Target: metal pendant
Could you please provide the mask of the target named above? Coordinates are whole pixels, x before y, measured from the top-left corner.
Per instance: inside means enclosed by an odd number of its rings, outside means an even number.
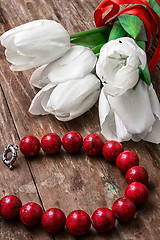
[[[14,146],[10,144],[6,147],[5,148],[3,154],[3,162],[8,166],[10,170],[13,170],[14,166],[13,165],[17,158],[17,154],[18,146],[16,145]],[[11,151],[12,156],[11,154],[11,158],[9,158],[7,157],[8,153],[10,153]]]

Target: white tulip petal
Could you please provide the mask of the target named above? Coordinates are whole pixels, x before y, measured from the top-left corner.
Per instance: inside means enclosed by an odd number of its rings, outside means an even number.
[[[102,135],[108,140],[114,139],[112,140],[118,140],[117,136],[116,135],[116,129],[114,119],[114,115],[111,109],[110,108],[109,103],[103,91],[103,87],[100,94],[99,103],[99,118],[100,122],[101,130]]]
[[[45,85],[43,84],[41,83],[41,79],[43,79],[42,77],[42,73],[43,73],[45,68],[46,68],[47,65],[44,65],[40,67],[34,71],[30,79],[30,84],[34,86],[34,87],[41,88],[45,86],[47,83],[48,85],[49,81],[48,82],[47,81]]]
[[[70,48],[70,37],[68,32],[60,24],[50,20],[40,20],[38,21],[34,21],[20,26],[10,30],[2,35],[0,39],[3,46],[7,48],[8,52],[6,58],[14,65],[10,67],[14,71],[26,70],[31,68],[40,66],[56,60],[64,55]],[[15,59],[13,58],[15,53]]]
[[[0,36],[0,40],[2,45],[7,48],[7,46],[8,44],[15,34],[24,30],[28,30],[33,28],[37,28],[42,25],[47,24],[52,21],[51,20],[47,20],[43,19],[42,20],[38,20],[32,21],[16,27],[12,29],[11,29],[4,33]]]
[[[116,75],[115,86],[120,87],[126,88],[126,90],[130,88],[134,87],[137,82],[139,78],[139,70],[135,67],[136,68],[132,67],[132,68],[129,66],[125,66],[119,70]],[[129,78],[129,81],[126,80],[128,80]],[[128,76],[128,79],[127,78]]]
[[[30,83],[35,86],[40,88],[44,86],[50,82],[52,82],[56,84],[69,80],[82,78],[91,72],[95,66],[97,59],[97,58],[93,52],[88,48],[80,46],[73,46],[75,47],[71,47],[69,51],[62,57],[56,61],[53,62],[47,65],[44,66],[46,67],[41,67],[34,72],[31,78]]]
[[[69,50],[69,47],[66,48],[58,46],[62,49],[66,51],[58,51],[58,49],[56,54],[52,53],[52,55],[48,55],[45,57],[43,57],[43,53],[40,57],[38,50],[37,53],[37,57],[33,58],[32,57],[32,61],[26,63],[26,64],[11,66],[12,71],[22,71],[27,70],[33,68],[40,67],[38,66],[44,65],[53,61],[54,61],[60,57],[64,54]],[[57,46],[55,44],[55,50]]]
[[[146,141],[147,141],[158,144],[160,143],[160,119],[156,117],[155,123],[154,123],[152,127],[152,131],[147,134],[145,138],[142,138]]]
[[[132,140],[136,142],[137,142],[144,139],[148,133],[152,131],[152,127],[148,128],[150,129],[147,129],[141,133],[139,134],[133,134],[132,136]]]
[[[72,62],[78,57],[86,51],[88,52],[91,51],[90,49],[86,47],[80,46],[76,45],[78,46],[72,46],[68,52],[61,58],[58,61],[57,59],[58,64],[56,65],[62,65],[60,66],[66,65],[71,63],[69,62]]]
[[[158,98],[154,89],[153,90],[153,86],[152,84],[148,87],[148,91],[150,99],[152,110],[153,112],[157,117],[158,118],[160,119],[160,104]]]
[[[48,82],[52,82],[56,84],[69,80],[75,79],[82,78],[91,72],[95,66],[97,59],[94,53],[88,48],[87,48],[80,46],[74,46],[62,57],[56,61],[47,65],[41,76],[41,85],[47,81],[46,78],[48,78]]]
[[[66,52],[63,49],[63,45],[69,49],[70,46],[69,41],[69,35],[67,31],[58,23],[54,21],[50,21],[46,24],[43,24],[37,28],[31,28],[27,30],[24,30],[16,34],[14,40],[15,45],[20,53],[31,56],[35,56],[40,55],[44,57],[45,58],[48,54],[50,55],[54,53],[54,54],[58,54],[59,51],[56,51],[56,46],[58,47],[57,48],[62,46],[61,52],[62,51]]]
[[[118,115],[121,119],[127,130],[129,132],[133,134],[137,134],[142,132],[151,127],[153,124],[155,120],[153,113],[152,115],[152,110],[148,93],[146,84],[144,82],[140,81],[136,89],[136,90],[131,89],[126,92],[122,95],[118,97],[114,97],[108,96],[108,99],[113,109]]]
[[[29,57],[17,54],[17,52],[12,51],[8,49],[5,50],[6,59],[11,63],[14,65],[22,64],[21,65],[28,63],[34,59],[31,57]]]
[[[120,88],[118,87],[113,86],[113,85],[109,83],[104,85],[104,90],[105,94],[108,94],[112,96],[117,96],[118,94],[119,92],[120,94]]]
[[[41,101],[41,105],[45,111],[51,114],[55,114],[55,110],[54,112],[53,109],[49,107],[48,106],[48,102],[50,98],[51,93],[54,91],[54,86],[52,89],[51,88],[49,92],[46,92],[46,93],[42,99]]]
[[[100,55],[96,66],[96,71],[101,80],[107,82],[115,82],[115,78],[116,74],[122,67],[126,65],[127,58],[131,55],[135,55],[134,51],[131,49],[126,45],[125,48],[122,48],[122,46],[120,43],[115,45],[111,47],[108,47],[108,43],[104,45],[103,46],[100,51]],[[137,60],[137,66],[139,62]]]
[[[101,130],[101,132],[106,139],[108,140],[112,140],[121,141],[128,140],[131,138],[131,134],[128,133],[124,125],[121,120],[116,113],[113,112],[111,107],[110,106],[106,96],[103,91],[103,89],[102,88],[99,100],[99,115]]]
[[[102,88],[101,91],[99,99],[99,116],[100,124],[101,126],[104,122],[107,115],[109,114],[110,110],[110,106],[106,96],[105,96],[104,92],[104,88]]]
[[[114,112],[115,121],[116,129],[116,133],[118,140],[118,141],[122,142],[120,141],[126,141],[130,140],[132,135],[128,132],[120,117],[118,116],[116,112]]]
[[[73,80],[60,84],[56,87],[55,88],[55,84],[51,83],[46,86],[40,90],[33,100],[29,110],[32,114],[38,115],[39,114],[43,115],[48,114],[50,113],[55,115],[57,119],[61,120],[62,121],[67,121],[79,116],[88,110],[94,105],[97,100],[99,96],[100,81],[92,74],[88,74],[84,79],[74,80]],[[50,104],[50,100],[52,100],[53,95],[57,104],[59,104],[59,101],[64,101],[63,103],[65,106],[65,111],[62,111],[52,104]],[[74,98],[70,99],[71,98],[70,94],[68,95],[67,95],[70,90],[70,86],[71,88],[74,83],[75,91],[79,92],[78,93],[78,95],[74,94]],[[81,85],[82,80],[86,88],[79,88]],[[62,91],[59,96],[59,91],[55,90],[60,86],[59,90],[64,90]],[[69,97],[68,101],[67,102],[66,95]],[[72,93],[72,96],[74,91],[69,92],[70,93]],[[67,84],[65,83],[69,83],[69,85]]]
[[[12,37],[14,36],[10,37],[10,40],[8,39],[9,37],[7,37],[8,41],[7,45],[6,50],[17,53],[17,49],[14,43],[14,37]]]
[[[77,117],[78,117],[87,111],[97,102],[99,95],[100,91],[98,90],[92,93],[83,100],[77,109],[77,110],[67,114],[68,113],[64,114],[59,114],[61,115],[56,114],[55,116],[58,120],[63,121],[69,121]]]
[[[10,68],[12,71],[22,71],[27,70],[33,68],[33,66],[34,65],[30,64],[31,62],[30,63],[26,64],[18,65],[11,65]],[[34,67],[36,67],[35,64]]]
[[[112,47],[108,48],[108,51],[107,56],[112,58],[115,59],[119,59],[119,61],[128,61],[128,64],[131,66],[138,66],[139,62],[139,59],[134,50],[134,49],[129,46],[127,45],[129,44],[123,43],[119,43],[118,41],[118,43],[113,46],[115,47]]]
[[[146,53],[138,46],[134,40],[135,39],[133,39],[129,37],[121,37],[123,38],[119,38],[114,41],[120,42],[119,41],[121,41],[123,43],[125,43],[132,48],[133,48],[136,53],[136,54],[139,58],[141,63],[140,67],[143,69],[145,68],[147,60],[146,55]]]
[[[146,55],[144,51],[137,45],[133,39],[127,38],[120,38],[118,39],[109,41],[108,43],[104,44],[100,51],[100,55],[96,67],[96,72],[105,87],[105,92],[112,96],[116,95],[119,96],[128,90],[134,87],[138,81],[139,77],[139,63],[141,62],[140,68],[144,69],[146,62]]]
[[[57,85],[51,95],[48,104],[48,106],[52,107],[54,111],[60,112],[63,113],[70,112],[77,108],[77,105],[81,102],[94,91],[99,90],[100,86],[100,81],[93,74],[89,74],[82,79],[71,80]]]
[[[132,68],[132,72],[131,69],[129,67],[127,68],[124,67],[124,69],[125,69],[123,73],[122,72],[121,70],[117,73],[116,78],[120,80],[116,82],[121,82],[124,80],[122,79],[126,77],[123,76],[127,76],[130,80],[131,81],[127,81],[127,78],[126,81],[122,84],[120,85],[124,87],[122,88],[123,87],[119,87],[119,91],[115,94],[118,96],[122,95],[124,93],[129,89],[133,88],[136,84],[138,82],[139,76],[139,71],[137,68],[134,72]]]
[[[115,128],[115,125],[113,121],[114,116],[113,113],[114,112],[110,112],[106,117],[106,121],[102,124],[101,125],[101,133],[105,138],[105,139],[109,141],[112,140],[119,141],[118,136],[117,138],[116,134],[114,134],[113,127],[113,123]],[[112,123],[112,127],[111,125]]]
[[[51,83],[47,85],[38,92],[32,101],[31,105],[29,109],[29,111],[31,114],[38,115],[44,115],[49,114],[49,113],[45,111],[41,103],[43,99],[46,96],[44,95],[50,96],[50,95],[53,90],[54,86],[55,85]]]
[[[127,43],[129,46],[133,47],[133,48],[136,52],[136,53],[139,58],[141,63],[140,67],[143,69],[145,68],[147,61],[147,59],[145,51],[142,50],[135,42],[132,38],[126,37]],[[120,38],[121,40],[123,39],[121,38]],[[131,46],[130,44],[131,42]]]
[[[118,79],[120,80],[115,83],[117,84],[108,83],[104,85],[104,92],[112,96],[119,96],[121,95],[129,89],[134,87],[135,86],[137,82],[139,77],[139,72],[137,68],[134,72],[132,68],[132,70],[128,67],[124,67],[124,72],[123,74],[123,70],[118,72],[116,75],[116,79]],[[129,77],[130,81],[127,81],[127,80]],[[125,76],[127,76],[127,79],[125,79]]]
[[[78,78],[82,78],[91,72],[95,66],[97,59],[97,58],[93,52],[88,48],[80,46],[74,46],[76,47],[71,47],[71,49],[60,59],[54,64],[52,64],[52,67],[48,75],[49,80],[52,82],[58,83],[63,82],[67,80],[77,79]]]

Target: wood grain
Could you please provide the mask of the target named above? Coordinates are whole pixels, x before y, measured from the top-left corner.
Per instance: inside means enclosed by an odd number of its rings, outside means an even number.
[[[21,198],[23,203],[31,201],[42,202],[45,209],[53,207],[59,207],[67,214],[76,209],[81,209],[86,210],[90,216],[96,208],[103,206],[111,207],[115,199],[123,195],[126,184],[124,177],[114,166],[106,162],[102,156],[96,158],[87,156],[83,150],[77,154],[68,154],[62,149],[60,154],[48,157],[41,151],[39,156],[35,158],[25,160],[20,152],[15,171],[10,172],[1,162],[1,168],[0,173],[1,181],[0,185],[1,191],[1,195],[15,194]],[[0,45],[0,58],[1,104],[1,114],[0,118],[1,124],[1,150],[8,143],[13,142],[18,144],[19,140],[26,135],[32,134],[41,139],[43,135],[49,132],[56,132],[61,138],[65,132],[72,130],[79,131],[84,137],[90,133],[100,133],[97,108],[96,106],[82,116],[72,121],[63,123],[56,120],[54,116],[33,116],[27,112],[33,98],[37,90],[30,86],[29,80],[33,70],[21,72],[11,72],[4,55],[4,48]],[[93,28],[94,27],[93,16],[94,10],[100,2],[96,0],[92,1],[76,0],[39,0],[35,1],[31,0],[26,0],[22,1],[18,0],[1,0],[0,5],[0,34],[9,29],[33,20],[44,18],[58,21],[71,33]],[[124,144],[125,149],[131,150],[139,155],[141,165],[147,169],[150,178],[148,186],[150,194],[149,199],[144,208],[138,210],[136,218],[129,224],[121,224],[117,223],[115,228],[112,232],[102,235],[97,234],[93,227],[87,235],[81,238],[89,240],[120,239],[130,240],[139,239],[158,240],[160,237],[160,209],[159,202],[160,198],[159,194],[160,190],[159,182],[160,158],[160,146],[144,142],[135,143],[131,141]],[[32,230],[24,228],[21,223],[7,223],[2,220],[0,234],[0,239],[54,239],[51,235],[44,232],[40,226]],[[153,84],[160,99],[160,70],[158,65],[152,73]],[[56,235],[55,239],[63,240],[74,239],[65,229],[61,234]],[[153,55],[152,50],[149,55]]]
[[[15,169],[12,171],[5,165],[1,161],[0,172],[0,193],[1,197],[8,195],[13,194],[17,196],[21,199],[22,203],[24,204],[33,200],[38,203],[41,204],[39,199],[37,193],[36,187],[34,183],[29,169],[28,164],[21,155],[17,160],[15,165]],[[38,240],[41,235],[45,240],[53,239],[43,231],[41,226],[39,229],[27,229],[18,221],[15,222],[11,221],[5,221],[1,219],[0,230],[0,239],[33,239],[33,238]],[[5,146],[9,143],[13,142],[18,145],[19,141],[19,138],[10,114],[2,89],[0,89],[0,104],[1,108],[0,117],[1,123],[0,140],[1,138],[0,145],[0,149],[3,150]],[[29,186],[28,193],[25,187],[27,185]]]

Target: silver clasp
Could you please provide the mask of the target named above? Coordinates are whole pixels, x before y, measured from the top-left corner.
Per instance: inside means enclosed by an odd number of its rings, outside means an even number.
[[[16,160],[17,156],[17,154],[18,146],[16,145],[14,146],[10,144],[6,147],[5,148],[3,154],[3,162],[8,166],[10,170],[13,170],[14,166],[13,165]],[[11,158],[8,159],[7,157],[8,153],[12,152],[10,153],[12,153]]]

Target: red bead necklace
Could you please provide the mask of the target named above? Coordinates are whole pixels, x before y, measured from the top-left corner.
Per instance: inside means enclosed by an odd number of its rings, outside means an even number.
[[[19,215],[21,221],[24,225],[29,227],[34,226],[42,222],[43,227],[47,232],[56,233],[62,231],[65,225],[71,234],[75,236],[81,236],[87,233],[92,225],[98,232],[103,233],[109,231],[114,227],[116,219],[123,222],[128,222],[134,218],[136,211],[136,206],[141,206],[148,200],[148,190],[145,185],[148,181],[148,173],[144,168],[139,166],[139,158],[134,152],[128,151],[124,151],[122,144],[116,141],[109,141],[104,144],[100,136],[96,134],[91,134],[83,139],[79,132],[72,131],[66,133],[61,140],[57,134],[53,133],[46,134],[41,140],[41,143],[35,136],[29,135],[23,138],[20,142],[20,149],[23,154],[28,157],[35,156],[38,154],[41,146],[45,154],[54,154],[60,151],[61,142],[65,150],[70,153],[78,152],[82,146],[87,154],[92,155],[97,155],[102,152],[105,159],[110,162],[116,162],[117,167],[121,172],[126,174],[125,177],[128,185],[125,190],[125,197],[119,198],[113,203],[112,210],[104,207],[96,209],[93,213],[91,217],[85,212],[81,210],[76,210],[72,212],[66,217],[64,213],[58,208],[51,208],[44,212],[39,204],[32,202],[30,202],[22,206],[20,199],[13,195],[4,196],[0,201],[0,213],[4,219],[14,219]],[[17,148],[16,148],[9,144],[10,148],[6,148],[3,155],[3,161],[13,170],[13,162],[15,161]],[[7,159],[7,154],[11,151],[12,153],[12,160]]]

